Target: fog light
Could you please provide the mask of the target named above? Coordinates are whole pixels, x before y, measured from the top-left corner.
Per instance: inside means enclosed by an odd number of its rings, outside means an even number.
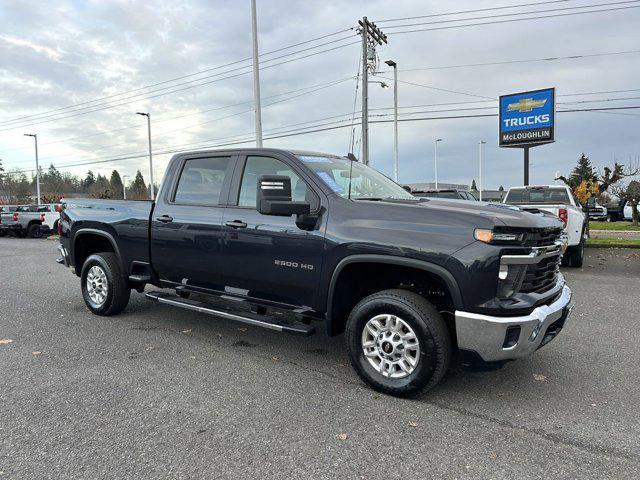
[[[497,296],[504,299],[509,298],[519,291],[523,281],[527,269],[527,265],[507,265],[501,264],[498,274],[499,281],[498,282]]]

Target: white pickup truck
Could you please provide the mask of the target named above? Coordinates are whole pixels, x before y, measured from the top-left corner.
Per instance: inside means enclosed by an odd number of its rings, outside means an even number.
[[[531,211],[539,210],[552,213],[560,218],[565,225],[564,230],[568,240],[568,248],[563,257],[563,266],[581,267],[583,263],[586,226],[587,217],[583,211],[581,206],[568,186],[556,185],[544,186],[527,186],[513,187],[508,190],[504,200],[504,204],[516,205],[524,209]]]

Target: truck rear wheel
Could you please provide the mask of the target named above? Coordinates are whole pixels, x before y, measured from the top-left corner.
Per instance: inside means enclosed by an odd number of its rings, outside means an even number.
[[[349,316],[346,327],[346,343],[351,362],[358,375],[374,389],[391,395],[404,396],[431,389],[442,379],[450,364],[452,352],[451,339],[443,319],[434,306],[418,294],[406,290],[393,289],[376,293],[365,298],[356,305]]]
[[[130,296],[130,289],[122,275],[121,268],[117,256],[111,252],[103,252],[89,256],[82,267],[81,280],[82,292],[85,303],[92,313],[103,316],[108,316],[118,314],[127,306]]]
[[[43,237],[41,227],[38,223],[34,223],[29,225],[27,231],[27,235],[31,238],[39,238]]]

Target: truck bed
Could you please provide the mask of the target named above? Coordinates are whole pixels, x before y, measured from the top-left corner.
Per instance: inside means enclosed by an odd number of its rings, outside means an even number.
[[[94,228],[109,233],[118,239],[118,243],[125,261],[132,259],[149,262],[149,222],[153,207],[153,202],[149,200],[112,200],[90,199],[64,199],[65,214],[73,221],[73,227],[75,231],[82,229],[90,229]]]

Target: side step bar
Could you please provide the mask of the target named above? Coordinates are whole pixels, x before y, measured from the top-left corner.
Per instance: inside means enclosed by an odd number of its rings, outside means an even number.
[[[150,299],[166,304],[198,312],[216,316],[236,321],[277,331],[302,335],[309,336],[315,333],[315,327],[299,322],[289,323],[283,322],[278,319],[269,316],[256,314],[244,311],[236,313],[218,307],[214,308],[209,304],[199,301],[182,298],[172,294],[163,292],[148,292],[144,294]]]

